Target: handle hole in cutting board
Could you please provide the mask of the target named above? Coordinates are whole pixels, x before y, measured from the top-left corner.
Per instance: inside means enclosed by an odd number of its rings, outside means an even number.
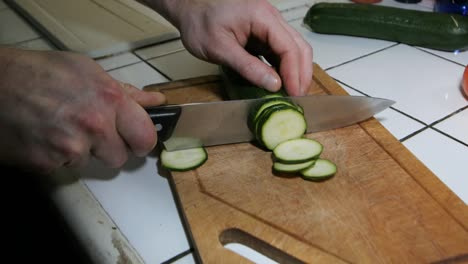
[[[239,229],[234,228],[225,230],[220,234],[219,239],[224,247],[256,263],[281,263],[302,264],[305,263],[273,246],[264,241],[257,238]]]

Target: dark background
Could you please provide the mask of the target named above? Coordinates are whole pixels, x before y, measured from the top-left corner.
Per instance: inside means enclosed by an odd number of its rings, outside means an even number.
[[[70,228],[64,220],[48,195],[46,195],[46,190],[39,180],[40,176],[22,172],[16,169],[0,167],[1,171],[1,186],[3,187],[0,196],[1,205],[2,232],[1,258],[11,263],[92,263],[82,247],[75,238]]]

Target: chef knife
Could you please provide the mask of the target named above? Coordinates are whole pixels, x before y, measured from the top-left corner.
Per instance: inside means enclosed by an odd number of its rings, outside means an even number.
[[[157,129],[159,141],[163,143],[164,147],[169,151],[184,149],[203,146],[208,146],[252,141],[254,137],[247,125],[248,114],[252,106],[266,99],[250,99],[246,100],[238,100],[158,106],[146,109]],[[386,99],[361,96],[321,95],[310,95],[295,97],[287,97],[304,109],[304,114],[307,124],[307,133],[322,131],[348,126],[366,120],[395,103],[394,101]]]

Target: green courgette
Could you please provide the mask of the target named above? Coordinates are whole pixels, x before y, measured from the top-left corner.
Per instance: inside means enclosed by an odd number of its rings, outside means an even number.
[[[202,147],[197,148],[193,148],[180,150],[171,151],[163,150],[160,156],[162,166],[167,169],[173,171],[186,171],[194,169],[199,167],[205,163],[208,158],[207,151]]]
[[[318,158],[322,152],[323,146],[317,141],[312,139],[304,138],[297,138],[291,140],[285,141],[279,144],[274,148],[273,152],[274,156],[279,162],[287,164],[297,163],[301,163],[309,161]]]
[[[324,159],[317,159],[314,165],[302,170],[301,171],[302,178],[308,180],[317,181],[321,181],[329,178],[335,175],[337,171],[337,169],[336,165],[332,162],[328,160]]]
[[[290,173],[299,171],[303,178],[309,180],[322,180],[331,177],[336,171],[336,166],[331,161],[319,159],[323,146],[317,141],[302,137],[307,129],[307,125],[304,115],[304,111],[302,107],[295,104],[289,97],[288,99],[283,89],[276,93],[269,92],[264,89],[251,84],[235,72],[227,67],[222,66],[220,70],[225,84],[225,92],[229,100],[240,99],[245,99],[266,98],[250,108],[248,116],[248,125],[258,144],[273,152],[274,161],[273,166],[273,171]],[[320,161],[317,167],[314,166],[317,161]]]
[[[309,161],[303,162],[301,163],[287,164],[279,162],[274,162],[273,167],[274,170],[278,172],[287,172],[285,173],[299,172],[314,165],[316,161],[317,160],[311,160]]]
[[[309,26],[311,30],[318,33],[346,35],[379,39],[398,42],[410,45],[445,51],[452,51],[468,49],[468,17],[456,14],[440,13],[413,10],[377,5],[346,3],[317,3],[309,9],[304,19],[304,23]]]

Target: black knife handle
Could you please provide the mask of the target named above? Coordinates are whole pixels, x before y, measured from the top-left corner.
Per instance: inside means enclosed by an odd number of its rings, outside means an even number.
[[[181,107],[174,105],[166,105],[168,106],[163,106],[149,107],[145,109],[149,115],[155,126],[158,133],[158,140],[163,142],[170,138],[173,132],[181,113]]]

